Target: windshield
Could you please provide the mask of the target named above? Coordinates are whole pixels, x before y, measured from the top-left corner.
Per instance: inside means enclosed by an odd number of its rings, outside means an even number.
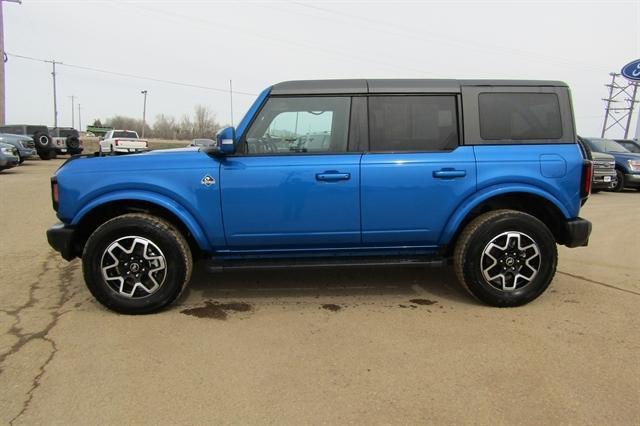
[[[626,142],[617,142],[631,152],[636,153],[640,153],[640,145],[629,141],[624,141]]]
[[[593,138],[591,139],[585,139],[589,146],[593,151],[600,152],[631,152],[618,143],[612,140]]]
[[[115,138],[131,138],[136,139],[139,137],[138,136],[135,132],[131,131],[114,131],[113,136]]]

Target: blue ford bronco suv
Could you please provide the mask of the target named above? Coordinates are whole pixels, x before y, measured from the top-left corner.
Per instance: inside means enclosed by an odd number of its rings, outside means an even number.
[[[451,260],[458,279],[473,296],[489,305],[503,307],[523,305],[538,297],[550,284],[557,266],[557,243],[570,247],[586,246],[592,224],[578,215],[590,192],[592,170],[588,155],[577,142],[569,89],[563,82],[488,80],[414,80],[328,80],[283,82],[263,90],[236,129],[229,127],[219,131],[214,147],[174,149],[123,156],[75,156],[62,165],[51,179],[53,206],[61,222],[47,230],[48,241],[66,260],[82,257],[84,277],[90,292],[107,308],[132,315],[154,312],[174,302],[189,281],[194,260],[204,260],[213,268],[250,268],[343,265],[420,265]]]

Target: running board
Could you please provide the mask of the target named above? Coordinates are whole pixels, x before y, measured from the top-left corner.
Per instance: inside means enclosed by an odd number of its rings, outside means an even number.
[[[231,260],[223,260],[215,259],[209,260],[206,266],[211,272],[226,270],[261,269],[289,269],[337,267],[387,267],[391,266],[412,267],[443,267],[446,263],[446,259],[442,258],[433,258],[417,257],[413,258],[403,257],[358,257],[354,258],[348,257],[338,257],[328,258],[283,259]]]

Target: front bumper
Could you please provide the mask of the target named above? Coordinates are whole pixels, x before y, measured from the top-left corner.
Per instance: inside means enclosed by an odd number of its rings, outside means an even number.
[[[592,226],[591,222],[585,219],[579,217],[565,222],[565,238],[564,245],[571,248],[576,247],[588,246],[589,237],[592,230]]]
[[[0,168],[5,169],[11,168],[19,165],[19,157],[6,155],[2,158],[0,158]]]
[[[20,149],[19,150],[19,156],[22,158],[27,158],[38,155],[36,149],[26,148],[22,148]]]
[[[640,187],[640,174],[635,173],[637,174],[625,174],[625,179],[624,181],[625,187]]]
[[[53,249],[60,253],[63,258],[69,261],[76,257],[73,245],[75,230],[73,227],[66,225],[61,222],[58,222],[48,229],[46,233],[48,242]]]

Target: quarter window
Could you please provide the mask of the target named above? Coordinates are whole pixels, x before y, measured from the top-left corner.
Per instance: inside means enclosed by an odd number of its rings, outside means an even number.
[[[348,125],[348,119],[350,111],[350,97],[275,97],[268,100],[247,133],[246,140],[247,153],[252,154],[318,153],[333,152],[343,152],[347,151]]]
[[[410,151],[440,151],[453,150],[458,144],[458,128],[455,97],[444,95],[432,95],[430,96],[375,96],[369,98],[370,118],[370,145],[372,151],[389,151],[393,152]]]
[[[557,95],[552,93],[480,93],[479,100],[480,134],[483,140],[526,140],[559,139],[563,136],[559,103]]]

